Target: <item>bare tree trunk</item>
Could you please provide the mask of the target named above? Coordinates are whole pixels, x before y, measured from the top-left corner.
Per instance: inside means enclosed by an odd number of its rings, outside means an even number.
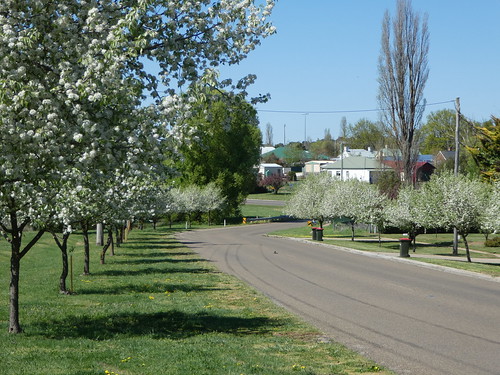
[[[108,232],[108,237],[107,242],[103,248],[101,252],[100,263],[101,264],[105,264],[105,255],[107,250],[112,244],[113,240],[112,233],[112,229],[110,228]]]
[[[352,220],[351,222],[351,241],[354,241],[355,231],[355,224]]]
[[[84,242],[84,269],[83,274],[86,275],[90,275],[90,248],[88,232],[88,226],[86,222],[82,222],[81,224],[82,226],[82,230]]]
[[[113,235],[113,230],[111,227],[108,232],[109,237],[111,241],[111,247],[110,256],[114,256],[115,254],[115,245]]]
[[[9,333],[21,333],[22,331],[19,320],[19,286],[20,264],[20,243],[12,243],[11,268],[11,273],[9,293],[10,301],[9,329]]]
[[[465,244],[467,260],[468,262],[472,262],[471,259],[469,247],[467,239],[467,234],[462,232],[463,233],[460,233],[463,238],[464,244]]]
[[[115,230],[116,246],[120,248],[121,242],[122,244],[121,239],[119,226],[115,226]]]
[[[20,266],[21,260],[40,238],[42,237],[44,230],[39,230],[30,242],[21,251],[22,239],[22,233],[29,221],[27,220],[19,225],[16,212],[10,212],[10,223],[11,225],[10,230],[0,223],[4,236],[11,246],[10,278],[9,291],[9,322],[8,333],[21,333],[22,329],[19,320],[19,292]],[[10,234],[10,237],[6,234]]]
[[[65,232],[62,238],[62,242],[60,241],[55,232],[51,232],[52,235],[56,243],[61,251],[62,261],[62,270],[59,281],[59,287],[60,293],[65,294],[70,294],[70,291],[67,290],[66,282],[69,271],[68,261],[67,244],[70,234],[69,232]]]

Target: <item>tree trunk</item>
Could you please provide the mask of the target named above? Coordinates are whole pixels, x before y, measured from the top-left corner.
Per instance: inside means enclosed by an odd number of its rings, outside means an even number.
[[[22,329],[19,322],[19,292],[20,264],[21,260],[40,238],[42,237],[44,230],[39,230],[37,233],[25,247],[21,251],[22,239],[22,234],[23,230],[29,222],[29,218],[19,225],[16,211],[12,211],[10,214],[10,221],[11,229],[6,228],[0,224],[3,230],[11,235],[11,238],[6,238],[9,242],[11,246],[10,278],[9,291],[9,333],[21,333]]]
[[[116,246],[119,247],[120,247],[121,243],[120,230],[118,226],[117,227],[116,225],[115,230]]]
[[[472,262],[471,259],[469,247],[467,239],[467,234],[465,233],[460,233],[463,238],[464,244],[465,244],[467,260],[468,262]]]
[[[87,223],[82,223],[82,228],[84,243],[84,268],[83,275],[90,275],[90,249],[88,232],[88,228]]]
[[[353,222],[351,222],[351,233],[352,231],[351,241],[354,241],[355,231],[355,223]]]
[[[60,276],[60,280],[59,285],[60,289],[60,293],[66,294],[70,294],[69,293],[66,286],[66,281],[68,274],[68,268],[69,270],[68,263],[68,259],[67,248],[65,245],[64,248],[61,248],[62,258],[62,272]]]
[[[110,256],[114,256],[115,254],[115,250],[113,234],[113,230],[111,228],[108,232],[109,237],[111,241],[111,247]]]
[[[108,238],[106,243],[101,252],[100,263],[101,264],[105,264],[105,258],[106,252],[111,245],[112,253],[113,256],[114,254],[113,235],[113,231],[111,227],[108,231]]]
[[[59,281],[59,285],[60,293],[65,294],[70,294],[70,291],[68,291],[66,284],[67,277],[69,272],[68,260],[67,247],[67,243],[70,235],[69,231],[63,234],[62,242],[60,241],[55,232],[52,232],[52,235],[56,243],[61,251],[62,259],[62,270]]]
[[[22,331],[19,321],[19,285],[20,263],[20,241],[13,241],[11,244],[11,273],[9,294],[10,300],[9,330],[9,333],[21,333]]]

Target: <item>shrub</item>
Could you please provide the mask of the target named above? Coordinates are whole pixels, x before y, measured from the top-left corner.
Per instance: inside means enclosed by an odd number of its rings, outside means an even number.
[[[500,236],[497,236],[491,239],[486,240],[484,244],[487,247],[500,247]]]

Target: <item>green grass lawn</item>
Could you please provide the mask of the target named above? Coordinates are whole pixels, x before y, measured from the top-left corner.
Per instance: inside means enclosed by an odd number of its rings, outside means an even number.
[[[450,267],[484,273],[496,277],[500,277],[500,264],[487,264],[487,258],[498,259],[494,256],[500,251],[499,247],[484,247],[484,235],[480,234],[470,234],[468,238],[473,264],[462,261],[466,259],[463,241],[459,242],[459,254],[456,261],[440,259],[417,258],[415,257],[410,259],[414,260],[437,264]],[[378,242],[378,234],[371,234],[365,231],[355,230],[355,241],[351,241],[351,234],[350,230],[334,231],[331,226],[325,226],[323,238],[325,244],[331,244],[363,251],[391,253],[398,254],[400,250],[398,238],[400,238],[402,234],[383,234],[381,243]],[[423,254],[448,256],[452,255],[453,234],[446,233],[444,234],[423,234],[417,236],[417,241],[416,254]],[[287,237],[305,238],[312,239],[311,230],[305,223],[303,227],[273,232],[272,235],[279,235]],[[474,263],[474,259],[480,258],[485,264]],[[413,253],[410,248],[410,255]]]
[[[80,375],[115,374],[119,375],[176,374],[390,374],[378,366],[337,344],[321,339],[321,334],[275,305],[268,299],[235,278],[219,272],[197,255],[174,240],[173,235],[177,229],[170,230],[163,227],[156,231],[150,229],[132,231],[126,244],[117,249],[115,257],[108,256],[106,265],[98,265],[98,247],[92,246],[90,276],[80,276],[83,269],[81,236],[74,234],[70,240],[75,248],[73,258],[75,295],[58,294],[58,279],[60,271],[60,253],[50,237],[46,235],[21,262],[20,320],[25,333],[15,335],[7,334],[8,316],[9,250],[6,241],[0,242],[0,298],[3,302],[0,311],[0,361],[3,374],[69,374]]]
[[[283,215],[283,206],[272,206],[250,205],[242,205],[242,213],[243,217],[271,217]]]

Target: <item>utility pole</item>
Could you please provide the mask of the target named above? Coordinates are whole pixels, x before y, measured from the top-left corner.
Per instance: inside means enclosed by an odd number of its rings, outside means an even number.
[[[457,176],[459,172],[459,138],[460,116],[460,99],[458,96],[455,101],[456,115],[455,141],[455,150],[454,171],[454,175]],[[456,228],[454,228],[453,233],[454,233],[453,246],[453,255],[458,255],[458,232]]]
[[[307,117],[309,113],[304,113],[304,148],[308,149],[307,148],[306,146],[307,142]]]

